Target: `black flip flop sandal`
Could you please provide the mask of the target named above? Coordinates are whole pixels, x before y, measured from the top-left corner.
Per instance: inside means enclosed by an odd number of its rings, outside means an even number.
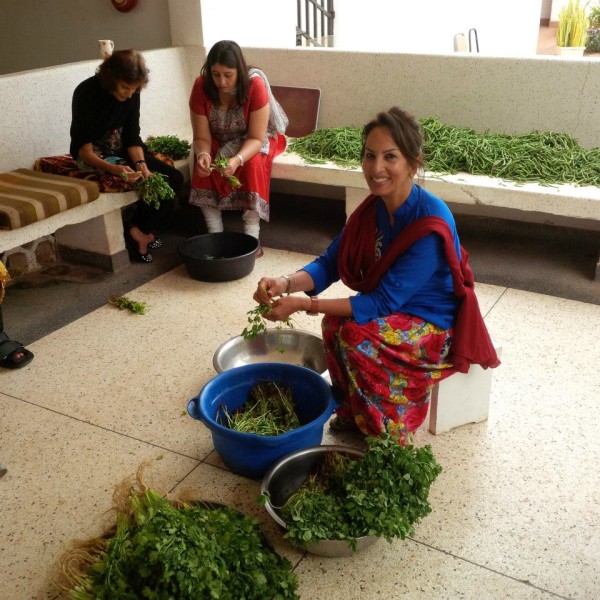
[[[31,362],[34,357],[33,353],[25,348],[22,344],[9,338],[5,332],[1,332],[0,335],[0,367],[15,369],[23,367]],[[12,358],[14,355],[20,353],[23,355],[20,359]]]

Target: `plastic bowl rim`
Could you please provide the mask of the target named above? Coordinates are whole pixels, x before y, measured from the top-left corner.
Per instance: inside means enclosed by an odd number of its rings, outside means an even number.
[[[212,233],[200,234],[183,240],[178,244],[177,249],[179,256],[185,260],[207,263],[214,262],[215,260],[220,261],[232,261],[251,256],[253,254],[255,254],[260,246],[259,240],[248,234],[240,232],[214,232]],[[246,236],[246,237],[255,239],[256,243],[256,248],[248,252],[232,257],[220,257],[216,259],[212,258],[211,259],[197,258],[184,253],[182,249],[186,243],[188,243],[195,239],[207,236],[215,235],[215,233],[223,233],[229,235],[233,234]]]

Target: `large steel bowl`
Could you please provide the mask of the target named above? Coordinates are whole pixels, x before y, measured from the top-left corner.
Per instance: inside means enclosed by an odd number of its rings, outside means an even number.
[[[316,472],[328,453],[338,452],[350,457],[359,458],[364,455],[364,452],[350,447],[334,445],[320,445],[299,450],[291,453],[278,460],[265,475],[262,480],[261,493],[268,492],[270,500],[266,501],[265,508],[274,521],[283,528],[287,530],[287,524],[282,518],[276,507],[281,506],[299,489],[312,473]],[[354,551],[346,540],[337,540],[329,539],[307,544],[305,548],[308,552],[327,557],[348,557],[369,547],[376,543],[381,538],[374,536],[363,536],[358,538],[357,548]]]
[[[218,373],[237,367],[255,363],[267,363],[271,362],[292,364],[308,368],[322,375],[326,375],[327,369],[323,344],[321,336],[302,330],[284,328],[279,330],[275,329],[270,329],[252,339],[245,339],[240,335],[232,338],[220,346],[213,355],[213,366]]]

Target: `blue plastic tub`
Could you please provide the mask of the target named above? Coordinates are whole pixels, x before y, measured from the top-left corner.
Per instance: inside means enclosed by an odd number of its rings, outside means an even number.
[[[310,369],[296,365],[280,363],[256,363],[227,370],[211,379],[200,392],[198,396],[189,401],[187,409],[192,417],[202,421],[211,431],[214,447],[225,464],[232,472],[254,479],[261,479],[271,466],[281,457],[293,451],[321,444],[324,425],[333,412],[335,405],[330,386],[323,377]],[[235,431],[217,423],[217,416],[224,406],[230,413],[247,401],[250,390],[258,383],[265,380],[280,381],[291,389],[296,411],[302,425],[298,428],[277,436],[263,436]]]

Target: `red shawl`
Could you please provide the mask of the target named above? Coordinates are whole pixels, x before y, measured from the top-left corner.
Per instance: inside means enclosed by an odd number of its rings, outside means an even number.
[[[374,289],[395,260],[415,242],[429,233],[436,233],[442,238],[446,256],[453,280],[454,294],[462,299],[458,311],[449,355],[449,359],[457,371],[467,373],[471,364],[478,364],[485,368],[496,368],[500,363],[481,314],[474,290],[474,277],[468,262],[468,253],[462,246],[460,263],[454,245],[453,236],[446,221],[439,217],[424,217],[408,225],[393,241],[377,261],[374,254],[376,228],[376,197],[370,194],[349,218],[340,240],[338,262],[338,269],[342,282],[353,290],[364,293]]]

